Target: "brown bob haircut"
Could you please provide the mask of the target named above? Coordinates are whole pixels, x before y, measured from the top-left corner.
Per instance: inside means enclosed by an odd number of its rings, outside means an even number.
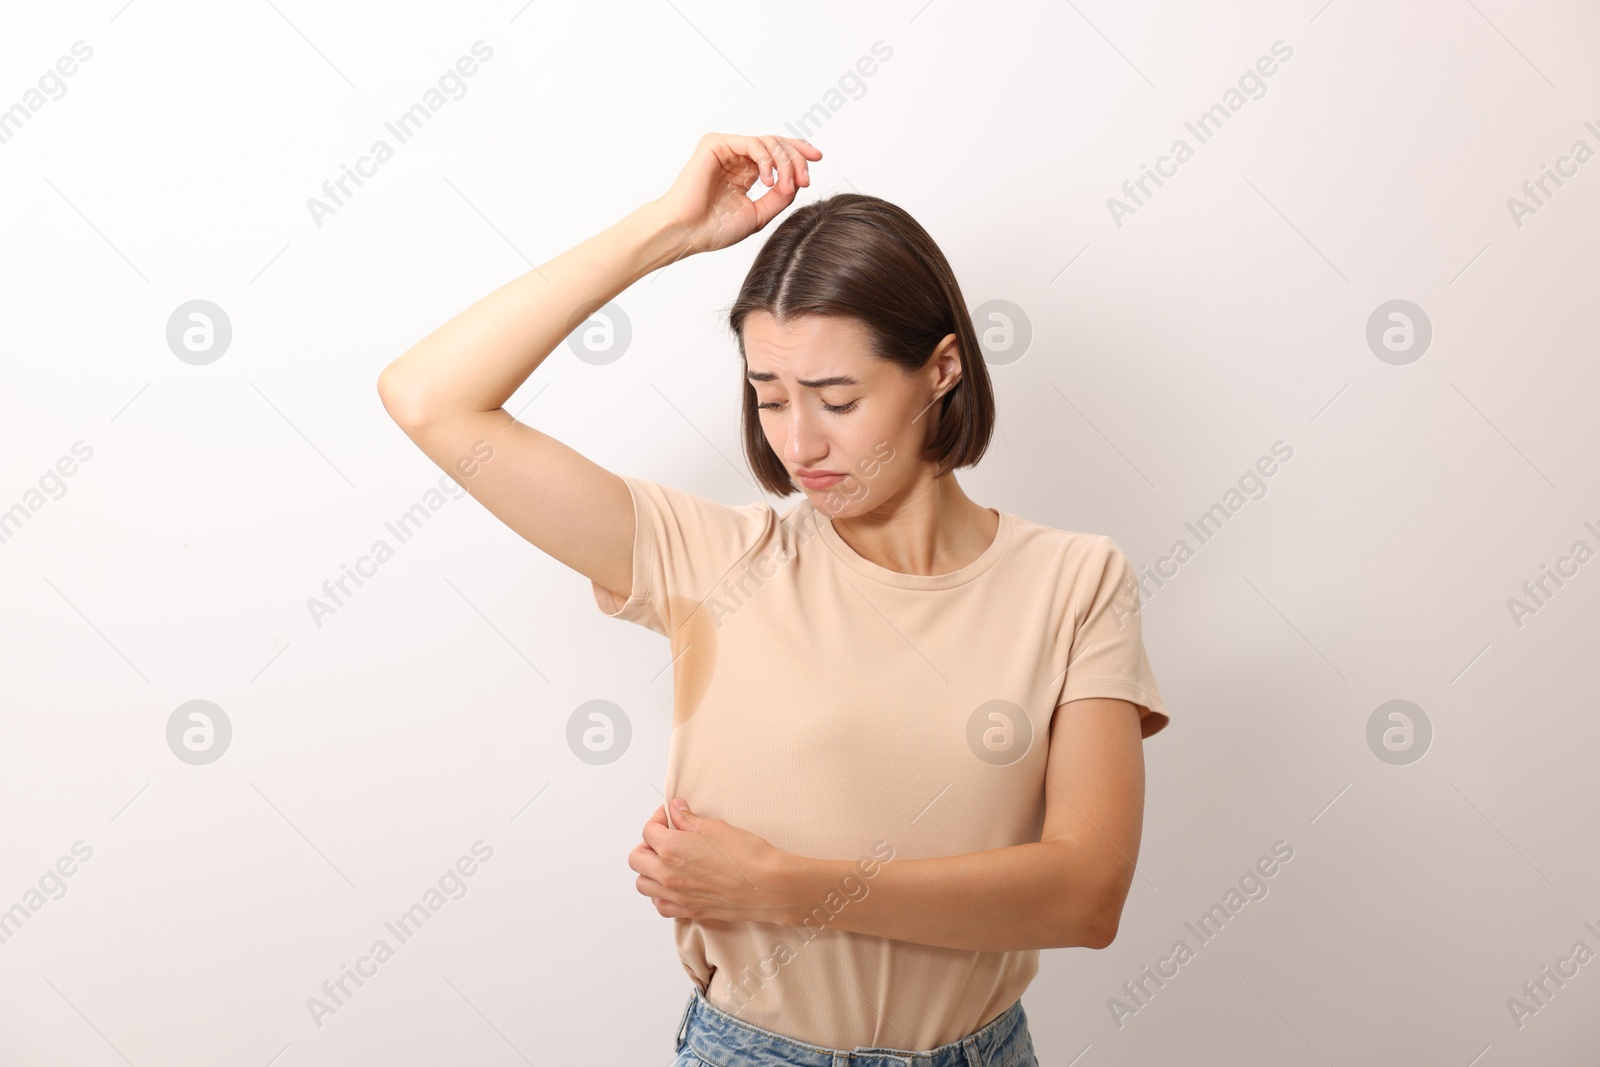
[[[844,192],[800,207],[774,230],[751,265],[727,318],[747,367],[742,325],[751,312],[768,311],[780,324],[804,315],[848,316],[868,327],[873,353],[910,373],[924,368],[941,339],[955,333],[961,357],[962,377],[941,399],[938,427],[922,458],[937,465],[937,477],[976,464],[987,449],[995,421],[993,390],[976,333],[952,269],[931,236],[903,209],[875,196]],[[754,385],[745,378],[742,431],[745,455],[761,486],[773,495],[784,498],[798,491],[783,461],[774,453],[761,428]]]

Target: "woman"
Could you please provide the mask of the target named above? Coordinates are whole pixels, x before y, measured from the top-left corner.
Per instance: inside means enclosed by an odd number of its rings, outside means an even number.
[[[642,478],[615,475],[501,408],[574,326],[655,268],[744,240],[789,206],[823,153],[801,139],[707,134],[669,191],[598,235],[483,298],[389,365],[378,382],[383,403],[406,433],[443,468],[467,473],[471,494],[526,539],[590,579],[599,609],[670,637],[675,706],[666,795],[629,859],[638,890],[674,921],[680,958],[693,983],[677,1036],[678,1064],[765,1065],[902,1064],[915,1052],[919,1067],[1022,1067],[1036,1063],[1020,996],[1038,970],[1039,948],[1110,945],[1133,877],[1143,817],[1142,741],[1169,721],[1141,642],[1138,587],[1128,560],[1107,536],[1053,529],[970,501],[951,472],[979,461],[993,428],[993,395],[973,326],[950,267],[927,233],[903,211],[877,198],[845,193],[802,207],[775,230],[753,263],[729,318],[744,360],[744,451],[763,489],[803,499],[780,515],[767,503],[729,506]],[[488,441],[492,460],[461,463]],[[771,188],[754,202],[747,195],[758,176]]]

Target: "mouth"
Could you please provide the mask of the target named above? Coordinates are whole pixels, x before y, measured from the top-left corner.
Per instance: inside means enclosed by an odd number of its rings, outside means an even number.
[[[802,470],[795,473],[797,477],[806,488],[815,490],[827,488],[843,480],[846,474],[822,471],[812,473]]]

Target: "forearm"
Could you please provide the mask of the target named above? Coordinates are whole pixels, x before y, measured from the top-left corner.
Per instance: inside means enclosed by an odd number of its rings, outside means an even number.
[[[600,233],[486,295],[419,341],[382,371],[380,386],[386,405],[417,418],[443,413],[492,411],[502,406],[579,322],[646,275],[683,255],[682,231],[666,219],[657,201],[650,201]]]
[[[865,879],[855,861],[820,860],[790,855],[787,869],[788,893],[798,902],[792,924],[826,927],[933,946],[990,951],[1060,947],[1103,947],[1116,924],[1110,914],[1112,881],[1098,864],[1081,861],[1084,853],[1068,843],[1051,841],[1025,844],[948,857],[893,860],[878,866],[875,875]]]

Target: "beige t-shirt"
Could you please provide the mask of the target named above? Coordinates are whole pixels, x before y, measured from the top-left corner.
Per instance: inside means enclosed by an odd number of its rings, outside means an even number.
[[[1140,706],[1142,736],[1149,737],[1169,721],[1142,643],[1138,586],[1127,558],[1108,536],[1053,529],[1001,511],[996,539],[979,557],[957,571],[928,577],[891,571],[856,554],[807,497],[780,515],[767,502],[730,506],[642,478],[627,476],[636,518],[632,589],[626,601],[593,582],[600,610],[669,636],[674,670],[674,717],[664,792],[683,796],[698,815],[727,820],[789,853],[862,862],[800,925],[674,919],[677,948],[685,970],[714,1006],[764,1030],[831,1048],[879,1047],[926,1050],[958,1039],[986,1025],[1020,997],[1038,971],[1038,950],[980,951],[936,947],[842,931],[831,920],[868,893],[884,862],[968,853],[1041,840],[1047,749],[1053,709],[1072,698],[1115,696]]]

